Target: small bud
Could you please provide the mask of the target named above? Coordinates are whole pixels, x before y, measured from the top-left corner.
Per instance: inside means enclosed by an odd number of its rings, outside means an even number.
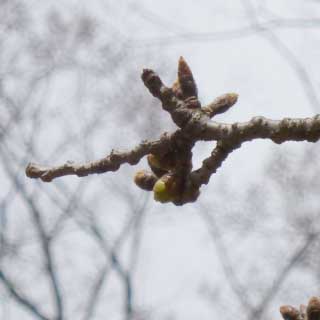
[[[141,189],[149,191],[153,190],[153,188],[155,184],[157,181],[157,177],[153,174],[150,172],[143,170],[137,171],[134,177],[134,181]]]
[[[167,173],[168,170],[163,169],[159,160],[155,155],[151,154],[150,153],[147,157],[147,159],[149,166],[154,174],[158,177],[160,178],[162,176]]]
[[[178,85],[181,90],[183,98],[184,99],[193,96],[197,97],[198,95],[197,91],[197,87],[190,68],[182,56],[181,56],[178,63]]]
[[[160,78],[153,70],[147,69],[143,69],[143,71],[141,77],[145,85],[149,90],[151,94],[155,97],[159,98],[160,96],[160,91],[163,84]]]
[[[176,156],[174,152],[169,152],[160,157],[156,155],[152,154],[150,154],[147,156],[148,162],[150,166],[155,168],[164,170],[166,174],[166,172],[176,167]]]
[[[300,315],[299,311],[295,308],[291,306],[287,305],[280,307],[280,312],[284,320],[300,320]]]
[[[210,104],[202,108],[203,111],[208,114],[209,117],[211,118],[218,114],[224,113],[225,112],[237,102],[238,96],[236,93],[228,93],[218,97]]]
[[[320,298],[318,297],[312,297],[309,301],[306,311],[308,320],[320,320]]]
[[[152,154],[148,154],[147,158],[149,165],[151,165],[156,168],[161,169],[162,167],[159,157],[155,156],[157,155]]]

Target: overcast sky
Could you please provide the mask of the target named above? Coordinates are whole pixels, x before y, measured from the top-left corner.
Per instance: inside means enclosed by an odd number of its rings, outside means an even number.
[[[155,108],[155,102],[140,80],[141,71],[144,67],[161,70],[160,75],[166,84],[171,84],[175,80],[178,57],[184,56],[191,68],[197,82],[201,101],[205,104],[211,102],[216,96],[228,92],[238,92],[239,102],[228,112],[217,117],[217,121],[229,122],[244,121],[259,115],[274,119],[286,117],[307,117],[315,115],[320,109],[319,39],[320,19],[320,5],[318,1],[253,1],[257,20],[251,19],[244,1],[219,0],[179,1],[111,1],[93,0],[89,2],[81,1],[62,0],[58,1],[30,1],[29,6],[35,30],[41,34],[50,11],[55,10],[69,21],[83,15],[93,16],[98,30],[91,52],[86,46],[77,57],[84,67],[74,74],[73,69],[53,74],[49,84],[41,89],[46,95],[45,113],[58,121],[45,121],[36,140],[36,150],[42,160],[51,161],[48,156],[66,133],[81,135],[82,130],[91,118],[90,106],[108,108],[108,77],[103,78],[103,86],[98,76],[86,73],[96,57],[99,45],[108,42],[111,34],[115,49],[119,45],[130,60],[131,75],[137,85],[135,90]],[[269,141],[254,141],[244,145],[230,156],[219,171],[203,189],[199,203],[180,207],[155,203],[150,197],[144,218],[138,258],[133,280],[135,289],[134,296],[135,306],[153,319],[204,320],[220,317],[229,318],[239,317],[240,304],[228,286],[219,259],[219,250],[212,240],[208,226],[197,214],[204,207],[222,223],[226,223],[221,216],[226,212],[237,211],[237,205],[245,202],[245,192],[253,183],[264,185],[264,166],[275,149],[301,151],[307,143],[289,143],[277,147]],[[258,303],[257,297],[273,278],[274,266],[286,250],[289,257],[292,247],[281,236],[284,221],[274,215],[269,224],[247,237],[234,233],[221,231],[225,246],[230,248],[232,263],[237,266],[237,278],[253,286],[252,303]],[[128,105],[119,105],[105,116],[106,124],[90,137],[91,145],[87,148],[76,144],[52,158],[56,161],[73,160],[80,161],[102,157],[113,148],[130,148],[143,139],[143,132],[138,134],[129,126],[120,123],[119,116]],[[71,280],[74,271],[85,283],[100,265],[90,241],[70,223],[56,248],[64,248],[57,255],[63,270],[61,277],[66,282],[65,295],[77,287]],[[117,234],[132,209],[116,191],[107,199],[100,193],[94,181],[104,186],[121,175],[117,173],[87,178],[88,187],[79,205],[94,209],[107,238],[111,241]],[[122,319],[121,306],[122,287],[115,274],[111,273],[108,288],[103,293],[106,304],[99,308],[94,319]],[[309,296],[316,294],[307,275],[301,276],[296,285],[308,284],[297,297],[305,301],[284,301],[284,295],[272,300],[267,317],[280,318],[278,309],[281,304],[306,302]],[[137,201],[143,202],[145,194],[134,186],[131,178],[135,170],[144,168],[146,162],[141,162],[135,169],[123,167],[123,174],[128,176],[128,189]],[[40,204],[45,204],[41,188],[55,192],[54,186],[25,179],[25,186],[37,199],[39,193]],[[10,319],[24,318],[26,314],[14,302],[3,303],[3,314],[10,315]],[[199,143],[195,149],[195,167],[212,149],[213,143]],[[126,243],[120,256],[124,263],[129,261],[131,246]],[[172,125],[154,122],[154,131],[159,133],[168,128],[172,130]],[[72,190],[78,183],[78,178],[68,177],[63,180]],[[86,260],[91,256],[98,261],[96,266],[91,268]],[[19,164],[28,162],[28,154],[20,154]],[[234,198],[222,202],[224,190]],[[13,278],[19,280],[19,269],[12,271]],[[104,85],[105,95],[96,96]],[[245,214],[246,208],[238,208],[239,215]],[[42,292],[40,286],[34,297],[39,298]],[[33,105],[42,100],[38,94]],[[275,201],[277,195],[265,195]],[[144,117],[143,111],[133,117]],[[277,203],[273,202],[272,207],[277,208]],[[80,213],[79,221],[84,218]],[[293,280],[289,277],[289,285]]]

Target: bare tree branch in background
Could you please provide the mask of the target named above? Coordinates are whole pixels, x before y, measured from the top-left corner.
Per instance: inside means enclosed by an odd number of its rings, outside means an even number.
[[[242,27],[229,30],[204,33],[195,33],[185,32],[168,37],[154,38],[151,40],[136,40],[132,43],[127,44],[130,47],[134,47],[158,45],[165,46],[187,43],[196,43],[220,41],[227,41],[251,36],[258,33],[258,34],[266,32],[266,30],[297,29],[312,29],[320,27],[320,19],[311,18],[309,19],[296,19],[292,18],[288,19],[284,18],[279,18],[266,21],[259,24],[259,29],[255,26]]]
[[[297,248],[297,249],[282,270],[280,270],[273,283],[263,296],[259,305],[253,309],[251,315],[249,319],[251,320],[256,319],[261,319],[265,310],[269,307],[269,305],[281,287],[283,283],[290,273],[290,271],[294,269],[299,262],[300,262],[303,255],[314,243],[318,239],[319,235],[317,234],[309,234],[305,240],[301,247]]]
[[[136,40],[128,46],[134,47],[156,45],[166,46],[174,44],[211,42],[226,41],[247,37],[257,34],[267,40],[272,47],[283,57],[285,62],[288,63],[296,74],[303,88],[310,105],[314,112],[318,112],[320,104],[314,83],[313,83],[307,70],[301,61],[295,55],[274,32],[283,29],[316,29],[320,27],[320,19],[316,18],[274,18],[261,22],[259,20],[259,14],[266,14],[266,8],[262,6],[259,8],[261,12],[256,12],[251,2],[244,0],[242,3],[247,14],[250,25],[245,27],[241,27],[229,30],[203,33],[182,32],[175,28],[175,35],[168,37],[163,37],[158,39],[146,40]]]
[[[316,91],[307,71],[303,65],[287,47],[282,41],[272,30],[273,29],[263,27],[259,21],[259,19],[251,2],[251,0],[242,0],[242,3],[247,13],[248,18],[251,22],[251,28],[258,30],[263,30],[265,31],[259,34],[267,40],[291,66],[296,73],[298,79],[300,79],[301,84],[303,87],[310,104],[312,107],[314,112],[318,112],[320,104]]]
[[[200,205],[200,214],[209,230],[209,233],[216,247],[218,256],[224,272],[225,277],[235,295],[243,307],[243,312],[247,314],[247,319],[253,320],[256,319],[262,319],[264,313],[268,308],[270,304],[281,288],[284,282],[294,268],[302,262],[302,257],[314,243],[318,240],[319,236],[318,233],[311,233],[307,234],[301,245],[297,248],[283,267],[276,271],[277,273],[271,283],[270,287],[266,289],[259,300],[258,305],[254,305],[250,300],[250,287],[247,287],[239,282],[236,274],[237,266],[232,264],[228,256],[228,248],[224,245],[221,232],[216,224],[214,216],[208,212],[208,209],[202,205]]]
[[[10,166],[11,161],[3,156],[8,153],[1,148],[0,156],[2,161],[2,165],[5,167],[7,172],[15,183],[16,189],[23,197],[30,210],[33,221],[38,234],[42,249],[43,252],[45,269],[48,275],[48,278],[51,284],[51,288],[53,293],[55,302],[56,310],[55,309],[56,314],[54,318],[60,320],[64,319],[63,305],[60,287],[55,264],[52,250],[51,243],[45,230],[40,211],[38,209],[33,199],[27,193],[23,185],[19,181],[16,176],[13,170]]]
[[[95,309],[99,301],[99,296],[103,287],[103,285],[106,279],[109,269],[105,266],[98,274],[94,283],[92,287],[88,302],[86,307],[85,308],[85,313],[83,317],[83,320],[89,320],[93,318],[94,317]]]
[[[243,312],[249,314],[253,307],[248,296],[246,288],[239,282],[235,272],[234,267],[231,262],[228,256],[228,251],[221,238],[221,234],[219,229],[216,224],[214,218],[203,205],[200,205],[200,214],[209,230],[210,235],[216,247],[217,253],[219,257],[219,260],[223,268],[224,274],[227,279],[230,286],[240,302],[243,308]]]
[[[7,277],[0,268],[0,278],[7,289],[14,298],[24,307],[30,312],[38,319],[44,320],[48,320],[51,319],[41,313],[32,301],[31,303],[28,298],[17,291],[16,287],[15,286]]]
[[[95,225],[100,235],[105,233],[98,222],[94,221],[95,212],[82,203],[82,198],[88,189],[86,184],[81,183],[73,190],[63,183],[56,184],[56,190],[41,190],[41,185],[35,185],[36,191],[32,196],[25,190],[25,183],[16,168],[24,165],[25,161],[20,155],[21,150],[25,150],[25,154],[38,155],[37,143],[39,133],[46,120],[43,106],[47,103],[48,93],[56,75],[65,70],[84,68],[96,77],[106,78],[120,72],[119,61],[125,58],[125,50],[120,58],[119,52],[106,51],[100,65],[90,61],[91,65],[86,65],[76,54],[83,49],[83,43],[89,45],[93,30],[91,17],[78,16],[71,24],[54,10],[48,17],[50,28],[49,33],[43,39],[31,30],[24,30],[29,36],[24,39],[27,49],[18,48],[16,58],[9,67],[15,67],[21,57],[30,56],[40,64],[39,69],[30,70],[30,79],[24,83],[26,88],[12,93],[8,91],[6,86],[1,86],[0,97],[6,112],[5,117],[0,122],[1,157],[4,171],[12,186],[12,195],[0,199],[3,209],[0,214],[2,220],[9,215],[9,209],[6,205],[11,196],[14,199],[21,196],[30,213],[32,227],[36,230],[42,250],[38,255],[43,258],[43,265],[38,268],[48,275],[50,290],[53,293],[48,302],[50,310],[53,309],[55,315],[51,317],[43,315],[36,306],[38,300],[29,299],[29,294],[24,296],[15,288],[25,288],[18,278],[9,283],[10,269],[5,267],[8,261],[20,258],[13,256],[14,244],[22,247],[18,250],[23,251],[27,243],[12,242],[13,238],[6,235],[6,230],[11,226],[11,222],[1,225],[1,259],[3,271],[0,281],[4,288],[8,288],[8,292],[12,301],[27,308],[30,313],[42,319],[69,319],[70,309],[76,302],[75,296],[66,294],[66,284],[57,277],[65,272],[52,247],[59,248],[60,238],[66,235],[66,225],[74,221],[78,229],[84,231],[94,241],[102,243],[88,226]],[[104,247],[99,254],[107,259],[95,275],[95,280],[87,285],[91,288],[86,295],[86,302],[81,307],[82,315],[78,309],[75,317],[91,319],[104,302],[101,298],[109,273],[114,269],[120,271],[119,278],[124,287],[124,302],[123,313],[125,319],[132,319],[137,309],[134,304],[133,269],[139,249],[139,238],[142,231],[141,216],[146,209],[146,200],[142,203],[128,194],[123,194],[123,202],[128,202],[128,218],[120,232],[110,244],[111,240],[103,238]],[[91,114],[83,133],[85,139],[81,141],[84,147],[90,146],[90,137],[105,125],[104,118],[108,113],[103,102],[97,112]],[[133,245],[136,250],[130,258],[128,267],[124,266],[119,257],[124,243],[131,241],[131,231],[134,235]],[[71,143],[79,141],[79,134],[73,134],[63,141],[46,157],[51,159],[60,155],[62,150],[68,149]],[[119,87],[110,98],[119,101],[119,93],[124,85],[119,82]],[[44,208],[41,204],[38,194],[43,195],[49,201]],[[1,72],[1,84],[6,83],[10,70],[6,73]],[[154,130],[146,120],[144,130]],[[103,187],[108,193],[112,193],[110,184]],[[50,222],[42,220],[43,213],[50,217]],[[138,99],[131,95],[122,98],[123,103],[129,98]],[[33,130],[28,136],[26,129],[29,124]],[[43,90],[46,95],[41,96],[41,89],[48,85],[47,91]],[[107,39],[104,50],[110,46]],[[31,293],[37,292],[37,288],[31,288]],[[129,80],[131,70],[126,70]],[[33,270],[38,267],[34,262]],[[8,276],[3,272],[7,269]],[[0,34],[0,41],[4,40]],[[17,137],[21,132],[21,137]]]

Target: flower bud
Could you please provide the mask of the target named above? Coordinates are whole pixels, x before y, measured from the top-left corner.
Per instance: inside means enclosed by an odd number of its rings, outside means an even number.
[[[225,112],[230,108],[237,102],[238,96],[236,93],[228,93],[218,97],[210,104],[202,108],[203,111],[208,114],[209,117],[211,118],[218,114],[224,113]]]
[[[157,177],[152,173],[148,171],[142,170],[141,170],[137,172],[136,173],[134,177],[134,181],[141,189],[149,191],[153,190],[153,188],[155,184],[157,181]]]
[[[285,305],[280,307],[280,312],[284,320],[300,320],[300,315],[299,311],[295,308],[291,306],[287,305]]]
[[[320,318],[320,298],[318,297],[312,297],[309,301],[306,311],[308,320],[319,320]]]
[[[182,181],[181,177],[171,173],[167,173],[159,179],[158,180],[153,187],[154,197],[155,200],[164,203],[168,202],[172,202],[174,201],[181,196],[182,186]]]
[[[197,91],[197,87],[190,68],[182,56],[181,56],[178,63],[178,82],[182,92],[183,98],[185,99],[192,96],[197,97],[198,95]]]
[[[159,179],[155,184],[153,188],[154,195],[154,199],[159,202],[164,203],[169,202],[173,200],[168,190],[168,188],[163,180]]]
[[[174,168],[176,164],[175,155],[173,152],[169,152],[161,157],[158,156],[153,154],[149,154],[147,157],[148,163],[150,167],[155,174],[160,177],[166,173]],[[158,169],[159,170],[154,170],[154,169]]]

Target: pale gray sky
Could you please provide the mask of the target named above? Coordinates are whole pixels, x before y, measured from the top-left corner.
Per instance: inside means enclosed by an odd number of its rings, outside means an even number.
[[[257,115],[278,119],[285,117],[309,117],[320,111],[320,75],[318,71],[320,15],[320,4],[316,1],[252,1],[264,30],[257,30],[251,25],[242,1],[221,0],[181,1],[81,1],[61,0],[57,1],[28,1],[34,30],[46,38],[46,22],[50,11],[54,9],[69,23],[68,30],[76,29],[77,17],[87,16],[94,17],[97,32],[92,44],[84,43],[74,49],[76,34],[66,30],[67,39],[56,38],[53,42],[66,56],[60,71],[56,70],[36,88],[30,103],[30,109],[34,111],[39,107],[39,121],[29,122],[19,128],[13,127],[9,137],[15,141],[21,139],[24,130],[31,132],[37,128],[37,135],[34,139],[35,155],[29,160],[27,149],[12,145],[12,157],[17,160],[16,168],[31,160],[54,164],[67,160],[80,161],[102,157],[113,148],[130,148],[144,138],[143,133],[134,130],[134,124],[144,126],[150,121],[155,134],[173,128],[168,117],[161,115],[160,106],[143,86],[140,76],[143,67],[158,69],[163,80],[169,84],[174,82],[178,57],[183,55],[192,69],[202,102],[208,103],[221,93],[234,92],[239,93],[239,102],[230,110],[216,119],[223,122],[246,121]],[[274,278],[277,266],[285,263],[300,242],[283,236],[287,221],[282,215],[279,219],[277,212],[281,210],[277,193],[263,194],[271,208],[266,224],[260,222],[253,233],[242,231],[235,221],[253,210],[246,201],[245,191],[254,183],[261,187],[265,183],[263,172],[266,161],[275,149],[301,151],[306,143],[289,143],[277,147],[269,141],[256,141],[244,145],[230,156],[219,171],[203,189],[199,203],[180,207],[155,203],[150,197],[144,214],[138,249],[134,245],[132,233],[119,254],[121,262],[128,267],[132,250],[138,250],[133,278],[134,294],[134,308],[147,318],[131,319],[174,320],[211,319],[215,317],[250,319],[227,282],[219,259],[219,247],[213,241],[206,224],[199,214],[203,204],[222,226],[221,235],[240,283],[250,288],[249,299],[253,304],[259,304],[259,298]],[[119,173],[83,178],[84,190],[73,213],[74,219],[69,219],[54,246],[64,297],[73,296],[74,300],[66,307],[69,320],[85,307],[86,297],[95,275],[105,263],[97,244],[80,226],[87,225],[93,215],[108,243],[113,243],[136,207],[142,206],[145,194],[134,186],[132,179],[134,172],[145,167],[145,161],[133,168],[123,167]],[[18,195],[10,205],[10,237],[21,236],[24,247],[18,261],[12,258],[3,261],[1,265],[20,286],[49,314],[53,308],[44,276],[36,278],[41,269],[41,260],[37,252],[39,244],[35,237],[26,204]],[[28,192],[42,209],[46,227],[50,228],[60,212],[56,203],[66,204],[65,189],[69,197],[79,184],[79,178],[67,177],[51,184],[47,184],[25,179],[22,171],[19,176]],[[307,302],[308,297],[318,293],[312,277],[299,269],[289,275],[280,294],[271,301],[265,318],[280,318],[278,309],[281,304]],[[123,284],[115,271],[111,271],[100,296],[101,301],[92,319],[123,319]],[[114,89],[110,83],[113,78],[123,85],[125,94],[135,92],[136,103],[142,101],[140,108],[156,108],[154,118],[141,112],[133,114],[130,120],[120,118],[130,106],[130,101],[117,105],[118,95],[112,96]],[[16,304],[1,286],[3,319],[35,319]],[[212,150],[213,142],[196,146],[195,164],[199,165],[204,157]],[[11,35],[8,41],[13,51],[26,50],[23,46],[29,35],[26,29],[25,40]],[[109,57],[112,50],[115,58],[112,66],[121,61],[120,71],[105,70],[103,56]],[[41,69],[41,59],[21,62],[22,68]],[[90,134],[83,131],[93,118],[97,116],[101,123]],[[54,150],[66,139],[66,135],[75,137],[74,144],[62,146],[58,154]],[[284,300],[292,282],[296,284],[290,301]],[[6,191],[13,184],[2,167],[6,187]],[[135,88],[126,88],[125,77],[132,78]],[[8,82],[9,91],[17,90],[17,80],[13,78],[13,86]],[[225,230],[229,219],[235,229]],[[60,63],[58,49],[55,58]],[[1,67],[1,75],[6,68],[6,64]],[[12,53],[9,49],[6,57],[11,57]],[[0,192],[2,200],[6,192]],[[123,54],[127,60],[120,60]]]

